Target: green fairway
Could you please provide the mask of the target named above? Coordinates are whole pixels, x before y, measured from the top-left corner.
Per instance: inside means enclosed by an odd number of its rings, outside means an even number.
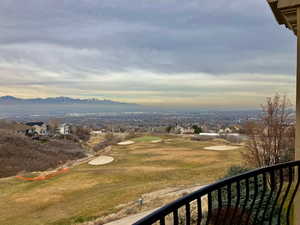
[[[161,137],[155,136],[142,136],[144,137],[140,137],[132,139],[132,141],[137,142],[148,142],[162,140]]]

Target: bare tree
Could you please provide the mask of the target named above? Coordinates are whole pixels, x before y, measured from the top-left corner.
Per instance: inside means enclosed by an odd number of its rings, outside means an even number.
[[[291,104],[287,97],[276,94],[273,98],[267,98],[266,103],[262,105],[262,113],[260,118],[258,121],[248,122],[245,126],[245,131],[249,138],[247,145],[248,151],[243,154],[248,163],[252,166],[261,167],[272,165],[285,161],[292,160],[294,147],[295,135],[295,129],[291,109],[290,111]]]
[[[88,141],[90,137],[90,129],[88,127],[82,126],[72,126],[71,129],[71,133],[80,140],[84,141]]]
[[[59,126],[61,122],[59,119],[50,119],[48,122],[49,129],[51,133],[51,134],[55,134],[57,129]]]

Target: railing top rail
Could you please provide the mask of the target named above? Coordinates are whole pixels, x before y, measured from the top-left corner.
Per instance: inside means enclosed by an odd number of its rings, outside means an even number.
[[[279,164],[261,168],[246,172],[242,174],[224,179],[212,184],[204,186],[198,190],[183,197],[157,210],[133,224],[134,225],[149,225],[157,221],[157,217],[162,217],[185,205],[187,203],[196,200],[196,199],[205,195],[212,191],[217,190],[229,184],[234,183],[241,180],[259,175],[271,171],[292,167],[300,166],[300,160],[296,160],[298,161],[293,161]]]

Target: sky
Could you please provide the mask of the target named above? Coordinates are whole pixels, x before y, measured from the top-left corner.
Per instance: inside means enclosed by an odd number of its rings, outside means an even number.
[[[285,94],[294,102],[295,97],[296,39],[291,31],[277,24],[275,19],[265,0],[229,0],[107,0],[0,0],[0,95],[12,95],[25,98],[66,96],[80,98],[99,98],[148,105],[205,108],[256,108],[268,97],[278,93]]]

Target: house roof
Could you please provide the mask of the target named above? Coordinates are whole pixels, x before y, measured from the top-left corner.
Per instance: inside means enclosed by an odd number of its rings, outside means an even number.
[[[41,126],[45,123],[43,122],[30,122],[26,123],[26,125],[31,126],[37,126],[35,125],[40,126]]]

